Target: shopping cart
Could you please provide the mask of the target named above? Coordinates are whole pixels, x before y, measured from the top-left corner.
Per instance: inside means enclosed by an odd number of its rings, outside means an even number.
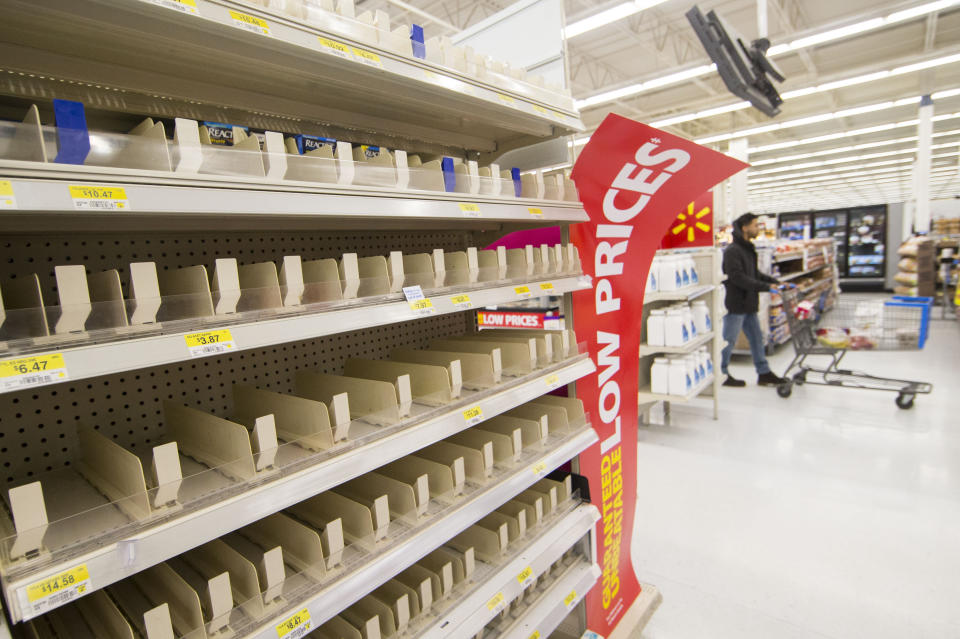
[[[795,352],[795,356],[783,376],[787,380],[778,386],[778,394],[785,398],[790,396],[794,385],[813,384],[897,392],[896,405],[902,409],[911,409],[916,394],[929,394],[932,390],[932,384],[922,382],[879,377],[856,371],[839,368],[843,358],[849,350],[905,350],[922,349],[927,338],[932,304],[932,298],[895,297],[885,300],[846,299],[838,297],[832,310],[823,314],[815,305],[799,303],[797,288],[788,288],[781,291],[783,310],[787,319]],[[812,356],[830,357],[830,361],[826,368],[818,368],[807,365],[805,360]]]

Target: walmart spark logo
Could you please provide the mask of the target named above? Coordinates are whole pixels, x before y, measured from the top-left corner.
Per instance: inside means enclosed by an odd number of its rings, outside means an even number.
[[[696,229],[706,233],[711,233],[711,228],[706,224],[699,221],[711,213],[711,207],[705,206],[694,215],[694,202],[689,202],[686,213],[680,213],[678,216],[679,223],[670,230],[675,235],[679,235],[686,230],[687,234],[687,241],[692,243],[695,239]]]

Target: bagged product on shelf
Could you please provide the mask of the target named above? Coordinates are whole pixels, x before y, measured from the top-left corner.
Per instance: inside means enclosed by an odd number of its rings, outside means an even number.
[[[894,277],[895,281],[900,284],[906,286],[916,286],[918,283],[918,274],[915,272],[908,272],[900,271]]]
[[[917,261],[915,257],[903,257],[898,263],[898,267],[899,271],[904,272],[911,272],[915,273],[917,270]]]

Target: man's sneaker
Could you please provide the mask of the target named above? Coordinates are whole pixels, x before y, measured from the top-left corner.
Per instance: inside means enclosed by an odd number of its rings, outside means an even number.
[[[722,386],[735,387],[742,387],[746,386],[746,382],[741,380],[736,379],[729,375],[728,374]]]
[[[758,376],[758,380],[757,381],[758,385],[767,386],[777,386],[788,381],[784,378],[780,377],[771,372],[767,372]]]

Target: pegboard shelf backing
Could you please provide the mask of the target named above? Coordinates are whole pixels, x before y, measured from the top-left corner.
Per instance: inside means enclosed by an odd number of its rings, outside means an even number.
[[[278,392],[292,392],[294,371],[308,369],[341,374],[343,361],[349,357],[383,358],[398,347],[422,348],[431,339],[473,331],[473,314],[465,312],[372,328],[217,357],[199,359],[0,395],[0,482],[8,488],[31,480],[42,473],[70,465],[77,447],[76,430],[78,425],[95,427],[134,452],[148,450],[161,435],[163,400],[175,400],[225,417],[232,409],[231,388],[234,383],[247,383]],[[216,258],[234,257],[243,262],[274,260],[285,254],[300,254],[305,260],[337,257],[347,250],[355,251],[362,257],[397,250],[425,253],[435,248],[463,250],[471,240],[464,232],[394,232],[317,233],[299,232],[193,234],[122,234],[20,235],[3,237],[4,261],[0,266],[0,282],[37,272],[45,299],[55,300],[57,293],[53,270],[54,265],[82,263],[91,271],[119,268],[124,283],[129,262],[155,259],[158,270],[213,263]]]

